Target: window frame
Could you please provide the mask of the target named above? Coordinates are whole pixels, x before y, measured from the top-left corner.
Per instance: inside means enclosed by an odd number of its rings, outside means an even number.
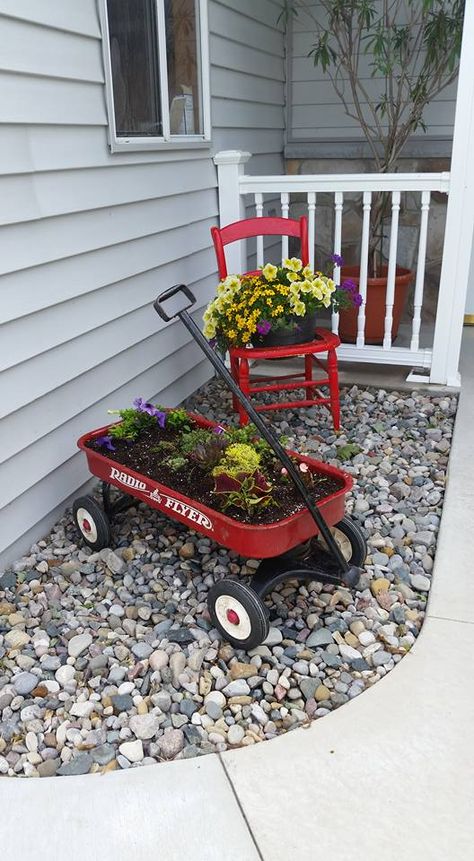
[[[169,121],[169,99],[166,46],[164,0],[154,0],[156,7],[159,83],[163,130],[163,135],[140,137],[136,136],[126,137],[117,135],[115,117],[114,95],[107,7],[107,0],[99,0],[99,7],[105,80],[105,91],[108,122],[108,140],[111,153],[135,151],[208,148],[211,142],[209,48],[208,10],[206,0],[196,0],[199,13],[198,20],[199,32],[197,58],[202,109],[203,135],[171,135]]]

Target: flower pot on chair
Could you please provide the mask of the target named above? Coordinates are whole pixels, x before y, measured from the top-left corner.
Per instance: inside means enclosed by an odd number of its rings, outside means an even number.
[[[365,312],[365,343],[379,345],[383,343],[385,323],[385,309],[388,266],[383,266],[380,277],[367,279],[367,296]],[[412,271],[397,265],[396,272],[393,310],[392,341],[397,337],[400,322],[406,300],[408,290],[413,278]],[[349,343],[356,343],[357,331],[358,307],[346,310],[341,310],[339,320],[339,336],[342,342]],[[344,266],[341,270],[341,282],[349,278],[359,286],[360,266]]]
[[[265,334],[255,334],[252,338],[252,345],[256,347],[271,347],[286,346],[309,342],[314,340],[317,316],[317,312],[313,312],[301,317],[294,315],[287,326],[273,327]]]

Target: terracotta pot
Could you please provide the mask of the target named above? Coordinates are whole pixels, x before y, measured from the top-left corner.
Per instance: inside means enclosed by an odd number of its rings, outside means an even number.
[[[384,333],[386,287],[387,283],[387,266],[383,266],[381,277],[367,279],[367,287],[366,318],[365,329],[365,343],[379,345],[383,343]],[[412,271],[397,265],[396,271],[392,331],[392,341],[397,337],[400,321],[405,304],[409,285],[411,284],[413,277]],[[357,335],[357,327],[358,307],[340,312],[339,333],[342,342],[355,344]],[[359,285],[359,266],[343,266],[341,272],[341,284],[347,277]]]

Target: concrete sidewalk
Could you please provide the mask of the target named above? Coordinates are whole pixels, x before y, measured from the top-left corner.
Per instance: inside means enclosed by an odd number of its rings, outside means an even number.
[[[474,582],[472,569],[474,518],[474,333],[472,329],[465,337],[463,386],[449,468],[449,479],[440,533],[427,620],[412,652],[379,684],[305,730],[296,730],[270,742],[242,750],[104,775],[34,780],[0,778],[0,806],[3,812],[0,842],[3,857],[24,861],[34,856],[35,861],[133,861],[185,861],[288,861],[289,857],[304,861],[322,857],[331,861],[393,861],[414,856],[422,861],[462,861],[472,856],[474,841]]]

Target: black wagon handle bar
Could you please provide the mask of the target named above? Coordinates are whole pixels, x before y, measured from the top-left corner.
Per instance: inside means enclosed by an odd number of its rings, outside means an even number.
[[[343,571],[347,572],[350,568],[321,513],[311,498],[306,487],[288,454],[272,431],[267,426],[249,400],[236,383],[223,361],[212,348],[197,325],[188,312],[189,308],[197,302],[191,290],[185,284],[179,284],[165,291],[158,296],[154,303],[154,308],[161,318],[167,322],[178,317],[185,326],[211,363],[219,375],[242,405],[255,425],[285,468],[296,487],[328,547]],[[181,292],[188,303],[183,307],[171,314],[164,311],[162,305]]]

